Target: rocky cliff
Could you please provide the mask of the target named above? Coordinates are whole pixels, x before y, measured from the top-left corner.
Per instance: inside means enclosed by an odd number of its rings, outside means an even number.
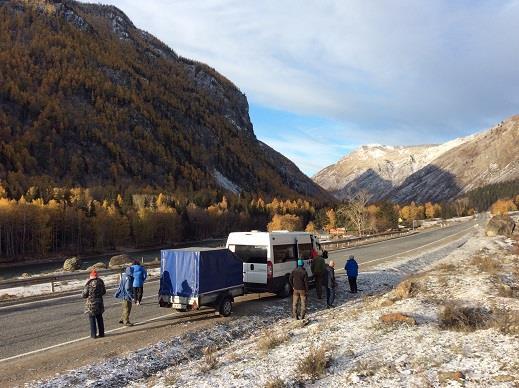
[[[256,139],[249,116],[247,98],[233,83],[207,65],[180,57],[166,45],[150,34],[137,28],[122,11],[112,6],[85,4],[69,0],[0,0],[0,69],[3,84],[0,93],[0,179],[11,197],[17,198],[33,186],[46,190],[55,186],[114,187],[120,190],[162,190],[191,194],[200,190],[227,190],[235,192],[287,197],[306,196],[321,200],[330,200],[331,196],[306,176],[290,161]]]

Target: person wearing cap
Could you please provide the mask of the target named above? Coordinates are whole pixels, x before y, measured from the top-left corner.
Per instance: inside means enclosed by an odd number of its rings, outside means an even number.
[[[328,263],[325,268],[326,279],[325,283],[326,287],[327,304],[327,308],[331,308],[335,307],[333,303],[334,303],[335,299],[337,283],[335,277],[335,263],[332,259]]]
[[[118,322],[127,326],[132,326],[129,319],[130,314],[132,306],[132,302],[134,299],[133,276],[132,266],[128,266],[125,270],[121,275],[120,283],[118,288],[115,294],[115,298],[122,300],[122,311],[121,320]]]
[[[297,319],[304,319],[306,312],[306,298],[308,291],[308,276],[307,272],[304,267],[304,261],[301,259],[297,259],[297,266],[290,275],[289,280],[290,285],[293,289],[292,312],[292,318]],[[298,314],[298,306],[300,303],[300,314]]]
[[[104,312],[103,296],[106,292],[105,286],[103,280],[99,278],[96,270],[94,269],[90,274],[89,279],[85,285],[81,296],[86,299],[86,308],[85,313],[88,314],[90,323],[91,338],[104,337],[104,324],[102,315]]]
[[[357,293],[358,291],[357,287],[358,265],[353,255],[350,255],[345,265],[345,268],[349,283],[350,287],[350,292],[353,293]]]

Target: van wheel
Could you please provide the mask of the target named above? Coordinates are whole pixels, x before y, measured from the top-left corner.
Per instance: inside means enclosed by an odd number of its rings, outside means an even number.
[[[227,297],[223,297],[220,303],[219,308],[219,312],[222,316],[226,317],[230,315],[232,311],[232,301],[230,297],[226,296]]]
[[[187,308],[177,308],[176,311],[181,312],[186,312],[187,310]]]
[[[291,291],[291,287],[287,279],[283,285],[283,287],[277,292],[277,296],[278,296],[281,298],[285,298],[290,296]]]

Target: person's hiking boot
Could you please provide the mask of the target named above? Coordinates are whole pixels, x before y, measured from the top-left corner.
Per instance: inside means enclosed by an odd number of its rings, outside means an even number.
[[[117,323],[122,324],[123,324],[123,320],[121,320]]]
[[[130,327],[134,325],[134,324],[130,322],[126,322],[125,324],[124,322],[124,326]]]

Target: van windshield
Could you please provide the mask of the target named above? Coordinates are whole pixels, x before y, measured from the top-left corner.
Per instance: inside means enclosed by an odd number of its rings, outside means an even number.
[[[233,252],[246,263],[256,263],[267,264],[267,246],[238,245],[231,245],[229,247],[231,251],[235,251]],[[234,246],[234,250],[232,249]]]

